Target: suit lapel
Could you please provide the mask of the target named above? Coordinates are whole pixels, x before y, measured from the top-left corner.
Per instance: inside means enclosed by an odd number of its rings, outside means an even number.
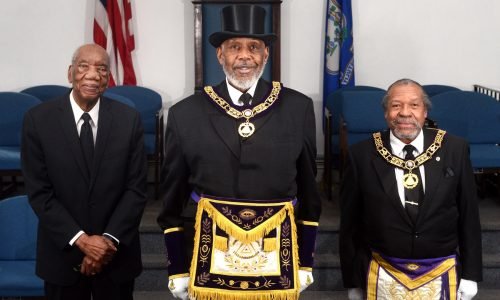
[[[443,169],[442,165],[441,160],[435,160],[439,155],[440,151],[438,150],[436,154],[429,160],[424,164],[425,178],[425,186],[424,201],[422,206],[419,212],[419,216],[417,220],[421,219],[421,216],[432,203],[432,199],[439,184],[443,176]],[[437,132],[436,130],[424,129],[424,149],[427,149],[433,142]]]
[[[91,184],[90,189],[92,189],[95,183],[99,168],[101,164],[104,152],[113,120],[113,116],[110,111],[109,105],[110,103],[105,98],[101,97],[99,110],[98,131],[97,131],[93,163],[91,171]]]
[[[254,102],[252,103],[254,106],[259,104],[268,96],[270,87],[269,83],[261,79],[259,79],[253,96]]]
[[[395,167],[387,162],[376,152],[375,156],[373,160],[373,165],[376,171],[381,182],[385,192],[391,201],[391,202],[394,207],[399,213],[404,220],[411,226],[413,226],[411,221],[402,204],[398,192],[397,187],[397,183],[394,169]],[[382,140],[385,147],[392,153],[389,140],[389,132],[388,130],[382,133]]]
[[[261,79],[260,79],[255,90],[254,99],[256,99],[254,106],[264,101],[269,95],[271,91],[271,85],[267,82]],[[255,131],[254,135],[258,133],[265,125],[271,117],[274,111],[274,105],[278,105],[278,103],[274,103],[272,107],[269,108],[265,111],[260,114],[256,117],[250,120],[250,122],[254,123],[255,127]],[[276,101],[280,101],[283,99],[279,99]],[[253,137],[249,137],[250,140]]]
[[[60,124],[62,129],[64,133],[64,137],[68,143],[71,150],[71,152],[82,175],[87,184],[89,183],[89,175],[82,151],[81,149],[79,137],[76,125],[75,120],[74,114],[72,110],[68,94],[60,103],[61,116],[60,120]]]
[[[240,158],[240,141],[237,127],[240,122],[236,122],[233,118],[226,114],[220,112],[218,107],[213,109],[216,104],[210,103],[208,108],[210,120],[215,130],[221,139],[230,150],[236,158]],[[231,99],[228,92],[225,80],[215,88],[215,90],[219,96],[226,100],[226,102],[231,103]]]

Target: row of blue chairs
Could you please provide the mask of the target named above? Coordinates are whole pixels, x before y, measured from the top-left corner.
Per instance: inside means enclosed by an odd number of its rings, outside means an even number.
[[[460,91],[458,92],[450,92],[441,94],[431,97],[433,108],[428,114],[432,119],[436,121],[438,127],[448,131],[453,134],[464,138],[470,143],[470,157],[475,173],[490,173],[500,171],[500,102],[487,95],[479,93],[467,91]]]
[[[4,176],[12,177],[10,184],[0,180],[0,193],[7,194],[16,186],[16,177],[21,175],[20,160],[20,146],[22,121],[24,113],[32,107],[44,101],[50,100],[69,93],[71,88],[59,85],[41,85],[25,89],[20,92],[0,92],[0,179]],[[148,88],[137,86],[115,86],[107,89],[104,95],[109,98],[121,102],[138,110],[141,116],[144,128],[145,149],[150,162],[154,164],[155,198],[158,198],[159,186],[160,166],[163,160],[163,120],[162,99],[160,94]]]
[[[21,93],[31,95],[37,98],[43,102],[46,101],[53,100],[53,99],[66,94],[70,92],[70,88],[65,86],[59,85],[39,85],[37,86],[30,87],[22,90]],[[135,103],[130,99],[125,96],[115,93],[107,91],[106,96],[114,100],[121,102],[130,106],[136,108]]]
[[[41,103],[39,99],[33,96],[25,94],[10,92],[0,92],[0,197],[10,194],[16,188],[16,178],[21,175],[21,169],[20,148],[22,121],[24,112]],[[11,177],[10,182],[5,181],[3,177]]]
[[[500,171],[500,112],[500,103],[490,96],[474,92],[462,91],[454,87],[438,85],[424,86],[434,106],[428,114],[427,126],[441,128],[453,134],[463,137],[469,141],[471,162],[476,173],[491,173]],[[385,130],[387,126],[381,104],[385,91],[376,87],[360,86],[337,90],[329,96],[326,103],[325,126],[325,165],[324,184],[329,198],[331,198],[332,174],[331,167],[337,167],[341,175],[348,147],[353,144],[370,137],[373,132]]]
[[[36,244],[38,220],[36,216],[28,202],[27,196],[23,195],[0,200],[0,236],[2,244],[0,248],[0,298],[9,297],[38,297],[44,295],[44,282],[35,274],[36,254]]]

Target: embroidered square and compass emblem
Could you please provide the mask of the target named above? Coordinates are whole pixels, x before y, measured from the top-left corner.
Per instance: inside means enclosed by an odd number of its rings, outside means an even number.
[[[194,253],[190,271],[190,282],[189,291],[190,295],[198,299],[298,299],[299,280],[298,275],[298,253],[296,228],[293,211],[292,201],[270,202],[257,202],[211,199],[202,197],[198,203],[198,209],[196,219],[196,227]]]

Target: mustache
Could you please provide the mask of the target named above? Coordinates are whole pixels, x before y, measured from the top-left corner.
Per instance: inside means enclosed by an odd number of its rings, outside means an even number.
[[[412,117],[399,117],[395,118],[392,122],[394,125],[401,124],[410,124],[414,125],[418,127],[419,125],[415,117],[411,116]]]
[[[235,64],[234,67],[235,68],[253,68],[257,67],[257,65],[252,63],[248,63],[244,62],[244,63]]]

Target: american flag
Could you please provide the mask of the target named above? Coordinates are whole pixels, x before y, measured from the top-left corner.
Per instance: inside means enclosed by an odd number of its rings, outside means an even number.
[[[110,57],[110,66],[111,74],[109,86],[122,85],[136,85],[136,80],[131,53],[135,48],[134,36],[132,29],[132,13],[130,0],[95,0],[95,12],[93,32],[94,42],[106,49]]]

